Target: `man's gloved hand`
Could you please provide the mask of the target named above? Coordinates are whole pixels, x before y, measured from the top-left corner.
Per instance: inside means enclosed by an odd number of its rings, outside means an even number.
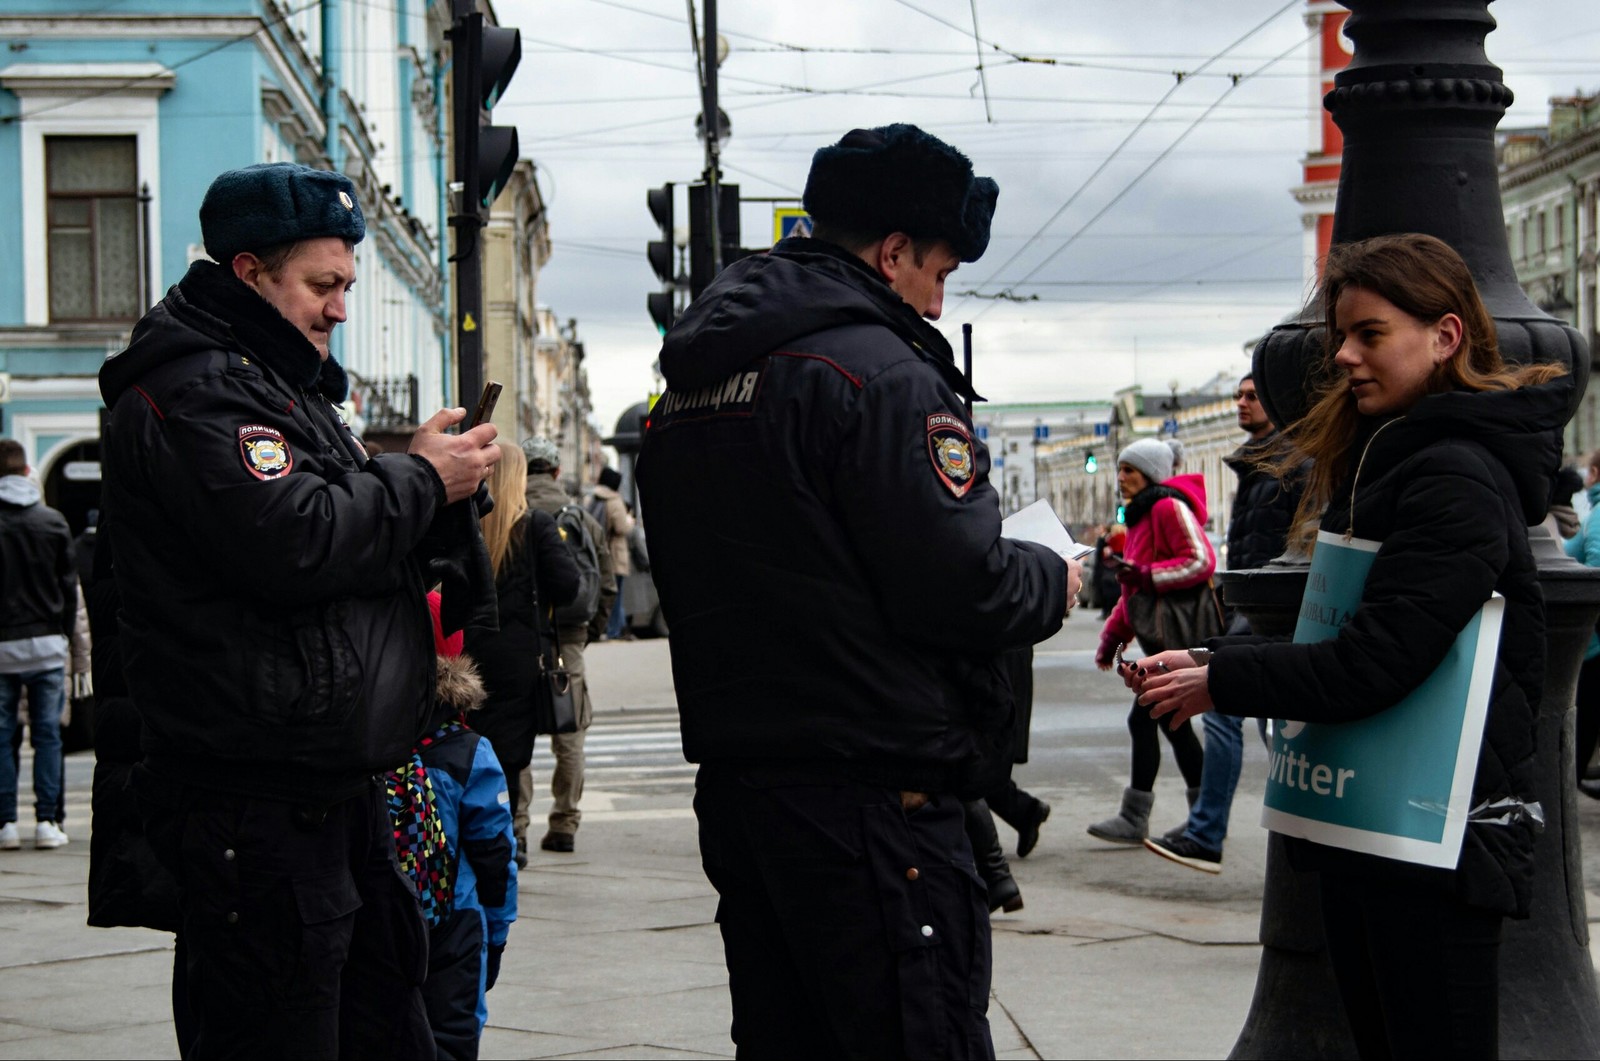
[[[82,700],[90,698],[93,694],[92,679],[91,674],[86,671],[73,673],[71,679],[71,698],[75,700]]]
[[[1118,582],[1136,591],[1149,593],[1153,591],[1152,566],[1147,564],[1124,563],[1116,569]]]
[[[490,944],[487,950],[487,958],[485,991],[494,988],[500,969],[502,956],[506,945],[502,943],[497,945]]]

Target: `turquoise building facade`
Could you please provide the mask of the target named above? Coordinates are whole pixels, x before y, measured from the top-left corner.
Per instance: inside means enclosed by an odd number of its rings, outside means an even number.
[[[66,0],[11,0],[0,9],[0,433],[23,442],[48,499],[81,528],[98,497],[100,401],[95,376],[104,358],[124,347],[134,321],[203,254],[198,207],[211,180],[222,170],[261,162],[290,161],[343,170],[359,188],[369,237],[357,249],[358,281],[349,298],[349,321],[335,333],[334,353],[352,374],[355,425],[377,436],[403,433],[452,397],[446,254],[447,137],[444,90],[448,0],[319,0],[126,0],[91,14]]]

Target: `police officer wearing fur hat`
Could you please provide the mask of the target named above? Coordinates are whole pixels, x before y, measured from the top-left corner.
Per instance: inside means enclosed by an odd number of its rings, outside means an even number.
[[[803,198],[815,231],[726,268],[667,336],[660,361],[668,386],[651,411],[638,469],[654,577],[672,633],[671,653],[686,758],[701,764],[695,801],[704,867],[716,890],[733,1002],[733,1036],[741,1056],[992,1057],[986,1013],[990,973],[989,911],[964,830],[961,797],[984,789],[983,767],[1008,752],[1012,695],[998,656],[1056,633],[1078,587],[1079,569],[1042,546],[1003,539],[988,455],[964,408],[972,393],[944,337],[924,320],[939,317],[947,276],[985,251],[998,190],[958,150],[909,124],[855,130],[816,153]],[[706,495],[728,499],[708,522]]]
[[[418,899],[397,873],[383,772],[404,762],[431,719],[435,661],[424,598],[426,564],[477,532],[466,504],[499,456],[492,425],[449,436],[466,410],[441,410],[417,431],[407,452],[368,458],[335,409],[348,390],[346,373],[329,354],[330,333],[346,319],[346,293],[357,278],[353,249],[365,233],[356,187],[343,175],[286,163],[226,171],[210,185],[199,214],[207,253],[136,326],[129,347],[102,366],[99,385],[111,418],[104,440],[104,536],[112,547],[128,687],[144,723],[146,755],[133,780],[150,842],[180,882],[187,999],[196,1026],[191,1055],[433,1056],[420,990],[428,955]]]

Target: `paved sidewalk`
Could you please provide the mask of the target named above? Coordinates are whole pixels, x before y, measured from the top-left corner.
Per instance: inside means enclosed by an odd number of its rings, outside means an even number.
[[[1249,1005],[1259,951],[1256,935],[1265,834],[1257,827],[1261,786],[1247,761],[1225,873],[1215,878],[1163,862],[1137,849],[1112,849],[1083,835],[1083,826],[1108,810],[1105,783],[1099,776],[1034,789],[1056,806],[1037,853],[1014,866],[1028,901],[1022,913],[995,918],[994,1039],[1002,1057],[1224,1057],[1232,1046]],[[680,774],[588,789],[577,855],[559,856],[537,851],[521,883],[521,911],[491,1003],[483,1057],[731,1057],[728,1002],[712,893],[699,868],[687,788]],[[176,1057],[168,1014],[171,937],[141,930],[95,930],[84,926],[89,758],[75,755],[69,765],[71,846],[54,852],[0,852],[0,1057]],[[600,715],[595,735],[670,708],[663,686],[664,642],[596,645],[590,656]],[[1077,667],[1094,631],[1077,624],[1044,648]],[[1179,781],[1163,776],[1157,802],[1159,826],[1182,801]],[[1600,841],[1600,802],[1581,807],[1591,847]]]

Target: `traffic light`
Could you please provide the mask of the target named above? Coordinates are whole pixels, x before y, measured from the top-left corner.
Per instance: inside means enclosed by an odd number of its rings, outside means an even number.
[[[455,102],[456,176],[463,187],[462,212],[488,207],[506,186],[520,152],[516,128],[491,124],[488,115],[506,89],[521,59],[520,32],[516,29],[487,25],[481,12],[461,13],[451,32],[453,50],[452,87]],[[462,0],[456,0],[458,8],[465,6]]]
[[[1098,469],[1098,462],[1092,450],[1087,451],[1084,463],[1084,471],[1088,474],[1095,474]]]
[[[1116,519],[1116,523],[1121,524],[1125,524],[1125,516],[1126,514],[1125,505],[1119,504],[1117,508]]]
[[[664,285],[662,290],[650,293],[647,297],[647,309],[663,337],[674,323],[677,282],[676,277],[676,250],[675,245],[673,183],[668,183],[647,191],[647,205],[652,216],[660,228],[661,238],[647,243],[647,255],[652,269]]]
[[[712,248],[711,188],[703,182],[689,187],[690,235],[690,259],[689,282],[691,298],[696,297],[709,285],[720,267],[724,267],[743,256],[740,245],[739,185],[719,184],[718,189],[717,233],[721,251],[719,264]]]

